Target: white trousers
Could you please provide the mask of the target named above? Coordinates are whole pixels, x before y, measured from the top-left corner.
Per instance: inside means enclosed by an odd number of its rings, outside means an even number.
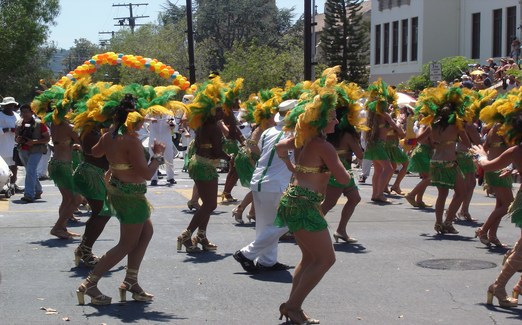
[[[276,216],[277,210],[282,193],[268,192],[260,192],[252,191],[254,204],[256,212],[256,239],[248,245],[240,250],[247,259],[254,260],[257,258],[257,262],[264,266],[273,266],[277,261],[277,248],[280,237],[288,231],[287,227],[281,228],[274,226],[274,221]]]
[[[177,148],[176,150],[171,139],[160,139],[162,140],[157,140],[162,142],[166,145],[164,153],[165,165],[164,163],[166,174],[167,180],[170,179],[174,179],[174,164],[173,159],[174,161],[175,154],[177,154]],[[152,180],[158,180],[158,176],[156,172],[151,179]],[[153,153],[151,147],[153,143],[153,141],[149,146],[149,151],[153,156]]]
[[[368,177],[369,177],[372,164],[372,161],[367,159],[363,159],[361,168],[362,166],[361,176]]]

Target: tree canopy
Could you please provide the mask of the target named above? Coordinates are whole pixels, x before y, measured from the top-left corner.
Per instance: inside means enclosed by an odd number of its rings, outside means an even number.
[[[49,74],[46,64],[53,52],[53,45],[45,45],[48,35],[50,26],[55,25],[55,19],[60,11],[59,0],[1,0],[0,5],[0,44],[3,44],[0,48],[0,96],[13,96],[27,100],[30,96],[39,79]]]

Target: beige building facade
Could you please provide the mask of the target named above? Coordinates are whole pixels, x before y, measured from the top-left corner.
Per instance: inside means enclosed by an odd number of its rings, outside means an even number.
[[[520,0],[371,0],[371,33],[370,82],[380,78],[392,85],[404,82],[421,71],[424,64],[437,61],[443,58],[453,56],[463,56],[473,59],[478,63],[485,64],[486,58],[498,58],[511,55],[511,44],[514,37],[520,38]]]

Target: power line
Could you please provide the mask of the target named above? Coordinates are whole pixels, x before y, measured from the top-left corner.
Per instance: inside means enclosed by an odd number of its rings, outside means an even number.
[[[136,6],[136,7],[143,6],[143,5],[147,7],[148,3],[136,3],[138,4],[130,3],[124,3],[122,4],[114,4],[111,6],[116,7],[128,7],[129,9],[129,16],[127,17],[121,17],[113,18],[113,19],[118,21],[119,22],[113,26],[118,26],[122,27],[126,26],[131,28],[131,32],[134,33],[134,30],[135,26],[140,26],[144,24],[136,24],[136,19],[144,18],[148,18],[150,16],[134,16],[133,13],[133,7]]]

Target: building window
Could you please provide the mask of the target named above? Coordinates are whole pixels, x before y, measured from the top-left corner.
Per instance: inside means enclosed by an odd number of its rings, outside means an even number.
[[[376,25],[375,28],[375,53],[374,60],[376,65],[382,64],[381,63],[381,25]]]
[[[408,21],[409,20],[406,19],[402,20],[402,22],[401,33],[402,31],[401,50],[401,62],[406,62],[408,59]]]
[[[411,18],[411,61],[417,61],[418,57],[418,17]]]
[[[392,60],[393,64],[398,62],[399,52],[399,22],[395,20],[392,24],[392,33],[393,37],[392,44],[393,45],[392,50]]]
[[[383,64],[387,64],[389,63],[389,59],[390,41],[390,25],[389,23],[385,23],[384,26],[384,40],[383,44],[384,48],[383,60]]]
[[[517,22],[516,21],[516,7],[514,6],[512,7],[508,7],[507,10],[507,23],[506,21],[507,26],[506,37],[507,55],[511,56],[511,52],[516,49],[511,49],[512,42],[516,37]]]
[[[480,39],[481,35],[480,24],[481,14],[479,13],[475,13],[473,14],[472,15],[472,20],[471,51],[471,58],[474,59],[479,59],[480,57]]]
[[[501,57],[502,55],[502,47],[501,49],[502,43],[502,9],[498,9],[493,11],[493,24],[492,37],[493,35],[492,53],[493,57]]]

